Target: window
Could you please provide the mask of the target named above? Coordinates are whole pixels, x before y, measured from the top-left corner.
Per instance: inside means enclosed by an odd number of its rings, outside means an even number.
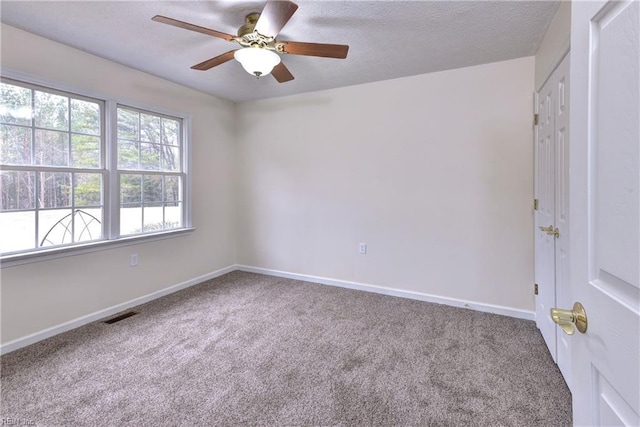
[[[0,248],[3,253],[102,239],[103,234],[103,191],[104,173],[102,155],[104,151],[103,124],[104,102],[33,87],[27,87],[2,82],[1,87],[2,103],[0,113],[0,155],[2,166],[0,185],[1,202],[0,223]]]
[[[186,180],[183,119],[154,112],[116,104],[111,101],[96,99],[3,78],[0,87],[0,249],[2,256],[36,252],[40,250],[163,232],[186,228],[185,191]],[[106,135],[111,122],[116,130],[110,139]]]
[[[182,127],[181,120],[124,107],[117,107],[118,164],[120,195],[120,234],[124,235],[178,228],[182,223],[182,183],[184,179],[181,165]]]

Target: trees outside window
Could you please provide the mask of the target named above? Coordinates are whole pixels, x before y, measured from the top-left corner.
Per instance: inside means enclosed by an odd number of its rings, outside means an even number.
[[[0,85],[0,188],[0,252],[7,253],[56,245],[69,244],[102,239],[104,206],[102,194],[105,171],[102,158],[104,150],[103,126],[104,120],[104,102],[19,84],[15,82],[3,81]],[[76,213],[81,209],[94,219],[87,222]]]
[[[181,120],[123,107],[117,107],[118,165],[120,193],[120,234],[125,235],[177,228],[182,225],[182,186],[183,178],[181,156],[182,136],[181,129]]]
[[[4,255],[35,251],[45,248],[104,240],[112,240],[121,237],[184,228],[185,185],[183,119],[120,105],[110,110],[105,101],[2,78],[0,87],[0,252]],[[116,133],[110,141],[105,134],[108,123],[115,123]],[[112,163],[107,156],[115,150]],[[112,118],[107,111],[115,111]],[[118,208],[108,209],[115,204]]]

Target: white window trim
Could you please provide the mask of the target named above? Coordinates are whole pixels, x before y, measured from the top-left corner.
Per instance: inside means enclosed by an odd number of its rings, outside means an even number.
[[[108,173],[108,179],[103,181],[103,193],[105,198],[103,215],[106,220],[103,240],[59,246],[49,249],[42,249],[0,256],[0,268],[9,267],[116,248],[183,236],[194,231],[192,220],[192,161],[191,156],[192,114],[170,110],[160,107],[84,89],[4,67],[0,67],[0,76],[49,89],[104,101],[105,115],[104,131],[105,135],[105,168]],[[115,191],[119,188],[117,168],[117,144],[111,143],[117,134],[116,110],[118,105],[175,117],[182,120],[182,145],[184,173],[186,177],[183,218],[183,228],[167,230],[159,232],[119,237],[119,194]]]
[[[185,236],[196,230],[193,228],[181,228],[155,233],[124,237],[113,240],[104,240],[86,243],[73,244],[72,246],[59,246],[55,248],[4,256],[0,261],[1,268],[10,267],[78,255],[135,245],[161,240]]]

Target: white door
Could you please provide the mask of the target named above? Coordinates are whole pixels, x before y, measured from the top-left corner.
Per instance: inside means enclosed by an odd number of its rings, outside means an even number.
[[[536,142],[536,197],[538,204],[535,216],[535,279],[538,286],[538,294],[536,298],[536,317],[538,326],[554,361],[557,362],[556,327],[548,314],[551,308],[556,306],[555,273],[555,237],[544,231],[547,227],[555,228],[555,157],[554,102],[554,76],[551,76],[538,95],[538,124]]]
[[[569,343],[566,337],[559,334],[549,314],[551,307],[570,303],[568,292],[569,278],[568,248],[569,244],[569,202],[568,198],[569,182],[569,56],[567,55],[548,79],[538,95],[538,124],[536,136],[536,196],[538,203],[535,219],[536,282],[538,286],[538,294],[536,298],[536,314],[537,324],[545,340],[553,359],[557,363],[569,387],[571,383],[571,357]],[[550,229],[559,233],[543,231]]]
[[[591,2],[573,1],[572,5],[571,64],[571,125],[572,141],[570,149],[571,261],[571,296],[585,306],[588,321],[587,332],[570,336],[573,359],[573,415],[575,425],[640,425],[640,124],[640,5],[639,1],[613,2]]]

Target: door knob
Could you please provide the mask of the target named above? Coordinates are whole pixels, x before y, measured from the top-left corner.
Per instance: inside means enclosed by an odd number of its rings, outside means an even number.
[[[550,310],[550,314],[553,321],[560,326],[565,333],[569,335],[573,335],[576,329],[581,333],[585,333],[588,325],[586,311],[580,302],[576,302],[574,305],[572,310],[553,308]]]
[[[547,227],[539,226],[539,228],[540,230],[547,233],[548,235],[552,235],[557,238],[560,234],[559,229],[557,228],[554,229],[553,225],[551,225]]]

